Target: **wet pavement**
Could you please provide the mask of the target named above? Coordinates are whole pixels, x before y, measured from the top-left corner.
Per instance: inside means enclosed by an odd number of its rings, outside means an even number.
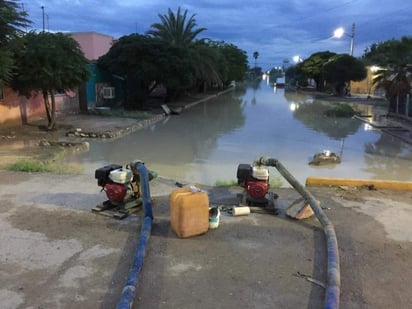
[[[284,216],[285,209],[300,197],[293,189],[274,189],[279,196],[276,203],[281,215],[252,212],[249,216],[233,217],[230,213],[222,212],[218,228],[196,237],[180,239],[172,231],[169,219],[169,193],[177,187],[174,180],[158,178],[149,183],[153,203],[154,221],[135,300],[135,308],[323,308],[326,279],[326,245],[323,230],[315,217],[299,222]],[[92,213],[91,209],[106,198],[97,185],[93,175],[54,175],[38,173],[29,174],[0,171],[0,240],[1,252],[0,303],[3,308],[114,308],[118,301],[131,264],[139,236],[143,212],[138,213],[120,221]],[[412,193],[382,190],[343,188],[309,188],[335,226],[341,261],[341,308],[370,308],[411,307],[412,299],[407,282],[412,281],[412,271],[409,263],[412,252],[412,218],[409,214]],[[233,205],[241,188],[202,188],[208,191],[211,205]]]

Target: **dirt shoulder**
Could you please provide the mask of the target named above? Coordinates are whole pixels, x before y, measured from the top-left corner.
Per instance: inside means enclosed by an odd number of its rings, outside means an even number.
[[[79,115],[69,115],[58,118],[56,130],[50,131],[45,130],[46,120],[41,120],[25,125],[0,129],[0,155],[1,159],[0,168],[4,168],[11,164],[23,159],[27,159],[43,161],[51,161],[68,153],[72,153],[88,150],[88,137],[84,138],[80,136],[67,136],[71,132],[84,132],[89,133],[104,134],[111,138],[119,136],[131,132],[160,119],[164,119],[162,115],[154,115],[150,118],[145,120],[139,120],[126,118],[94,116],[77,114]]]

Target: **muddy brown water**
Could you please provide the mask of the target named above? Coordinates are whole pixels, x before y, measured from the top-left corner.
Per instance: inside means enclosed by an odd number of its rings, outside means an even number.
[[[378,179],[412,181],[412,147],[396,138],[374,129],[359,120],[351,118],[336,118],[326,117],[323,112],[329,103],[315,100],[311,95],[292,92],[286,92],[282,89],[275,90],[268,85],[262,84],[226,94],[183,111],[180,115],[171,116],[162,121],[118,139],[104,141],[91,139],[89,152],[71,156],[68,160],[82,165],[86,173],[92,173],[98,168],[109,163],[126,164],[136,159],[142,159],[150,169],[154,170],[160,175],[188,183],[198,183],[213,185],[217,182],[229,182],[236,181],[237,166],[241,163],[251,163],[261,156],[272,157],[280,160],[293,175],[303,184],[308,176]],[[313,155],[327,149],[341,156],[342,163],[323,166],[312,166],[308,164]],[[385,108],[353,103],[353,107],[362,113],[376,119],[385,112]],[[274,170],[270,170],[271,179],[285,187],[289,184]]]

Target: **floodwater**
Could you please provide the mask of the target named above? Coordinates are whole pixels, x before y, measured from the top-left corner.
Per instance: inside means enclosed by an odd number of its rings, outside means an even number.
[[[373,129],[356,119],[338,118],[330,118],[323,115],[325,104],[309,96],[274,88],[262,82],[251,87],[225,95],[183,111],[182,115],[172,116],[145,129],[140,130],[118,139],[105,141],[100,140],[90,141],[90,151],[68,158],[73,162],[80,162],[87,173],[94,173],[95,169],[110,163],[118,163],[124,165],[136,159],[143,160],[148,168],[155,171],[161,176],[171,178],[184,183],[196,183],[213,185],[217,182],[236,182],[237,165],[241,163],[250,163],[262,156],[278,159],[303,185],[307,177],[314,176],[412,181],[412,147],[396,138]],[[341,164],[321,166],[313,166],[308,164],[314,154],[327,149],[342,156]],[[381,108],[354,104],[353,108],[373,117],[383,112]],[[270,168],[270,177],[285,187],[289,186],[274,168]]]

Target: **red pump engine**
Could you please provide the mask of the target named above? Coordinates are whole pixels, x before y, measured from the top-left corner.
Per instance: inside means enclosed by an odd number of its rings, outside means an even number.
[[[245,189],[246,194],[248,203],[267,203],[266,196],[269,190],[269,173],[268,169],[260,166],[252,166],[248,164],[240,164],[238,167],[237,174],[238,184]]]
[[[113,203],[119,203],[123,202],[127,192],[127,187],[123,184],[112,183],[108,183],[104,186],[104,190],[109,201]]]
[[[132,170],[128,168],[124,168],[123,169],[121,165],[113,164],[97,169],[95,172],[95,177],[98,181],[98,185],[102,187],[105,192],[108,199],[113,205],[116,205],[127,201],[133,198],[138,197],[138,184],[133,184],[134,180],[134,176]]]

